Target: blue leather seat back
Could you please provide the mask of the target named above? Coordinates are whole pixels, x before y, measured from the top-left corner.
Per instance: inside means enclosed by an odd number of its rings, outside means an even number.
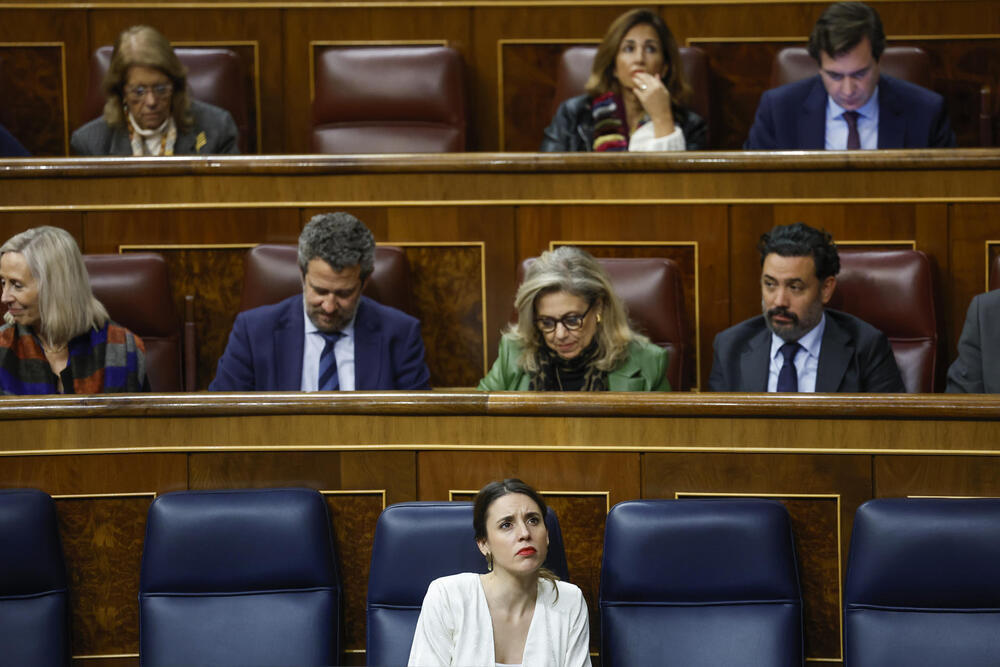
[[[801,597],[792,531],[787,511],[777,501],[744,499],[736,500],[651,500],[623,502],[613,507],[607,518],[601,576],[600,596],[602,664],[607,667],[647,664],[780,666],[803,664]]]
[[[306,489],[260,489],[170,493],[156,498],[149,509],[140,583],[140,659],[143,665],[327,665],[339,663],[340,585],[326,503],[318,492]]]
[[[472,523],[472,502],[412,502],[392,505],[382,512],[377,523],[373,547],[368,589],[367,614],[367,665],[406,665],[414,632],[424,596],[431,581],[440,577],[463,572],[486,572],[485,560],[476,545]],[[549,550],[545,565],[563,580],[569,580],[562,537],[557,517],[550,507],[546,519],[549,536]]]
[[[69,663],[67,577],[53,501],[46,493],[35,489],[0,489],[0,665],[63,666]]]
[[[1000,499],[876,499],[863,504],[856,512],[850,550],[845,590],[845,663],[853,666],[903,664],[910,666],[953,665],[972,667],[1000,664]]]

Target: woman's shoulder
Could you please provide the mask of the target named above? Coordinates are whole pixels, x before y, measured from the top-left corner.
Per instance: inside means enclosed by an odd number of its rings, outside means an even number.
[[[579,587],[571,583],[565,581],[559,580],[552,581],[544,579],[539,579],[540,593],[550,598],[556,608],[573,609],[585,603],[582,591]],[[558,591],[558,599],[556,599],[556,591]],[[552,583],[556,584],[553,590]]]
[[[479,580],[480,575],[473,572],[465,572],[437,578],[430,583],[428,590],[435,589],[444,592],[463,592],[480,585]]]
[[[668,351],[646,339],[634,339],[629,343],[628,352],[629,356],[634,358],[651,360],[666,356]]]

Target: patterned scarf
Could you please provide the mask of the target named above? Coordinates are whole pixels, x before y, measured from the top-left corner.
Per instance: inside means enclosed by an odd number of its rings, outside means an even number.
[[[594,99],[592,103],[592,114],[594,123],[593,132],[593,152],[622,152],[628,150],[629,142],[629,134],[623,101],[620,96],[612,91],[608,91]],[[650,119],[646,114],[638,125],[641,126]]]
[[[592,363],[598,352],[597,336],[577,357],[568,360],[564,359],[554,352],[543,342],[536,353],[537,373],[531,375],[529,389],[536,391],[608,391],[607,372],[595,368]]]
[[[127,115],[129,136],[133,156],[173,156],[177,135],[177,128],[173,117],[169,116],[160,127],[147,130],[140,127],[129,112]]]

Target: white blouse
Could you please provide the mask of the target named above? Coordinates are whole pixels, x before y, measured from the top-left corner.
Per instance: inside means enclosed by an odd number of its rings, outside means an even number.
[[[479,574],[463,573],[437,579],[430,584],[422,605],[408,661],[409,667],[435,667],[451,665],[474,667],[492,667],[496,666],[492,621]],[[550,580],[539,579],[535,608],[527,636],[522,661],[523,667],[589,667],[589,628],[587,607],[580,588],[558,580],[558,598]]]
[[[652,121],[648,121],[639,127],[629,138],[629,152],[675,151],[686,151],[686,141],[680,125],[675,123],[675,128],[673,132],[661,137],[656,137]]]

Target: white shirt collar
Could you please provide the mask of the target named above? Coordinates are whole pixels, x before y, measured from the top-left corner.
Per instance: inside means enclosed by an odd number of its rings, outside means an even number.
[[[305,326],[304,332],[307,337],[314,333],[318,333],[319,330],[308,316],[307,307],[303,296],[303,314]],[[339,331],[343,334],[343,337],[353,339],[354,335],[355,323],[357,312],[356,308],[353,318]]]
[[[797,341],[801,347],[805,349],[808,354],[817,359],[819,358],[822,343],[822,339],[825,328],[825,312],[824,312],[819,323]],[[770,356],[771,359],[775,359],[780,353],[780,348],[787,342],[772,332],[772,338]]]

